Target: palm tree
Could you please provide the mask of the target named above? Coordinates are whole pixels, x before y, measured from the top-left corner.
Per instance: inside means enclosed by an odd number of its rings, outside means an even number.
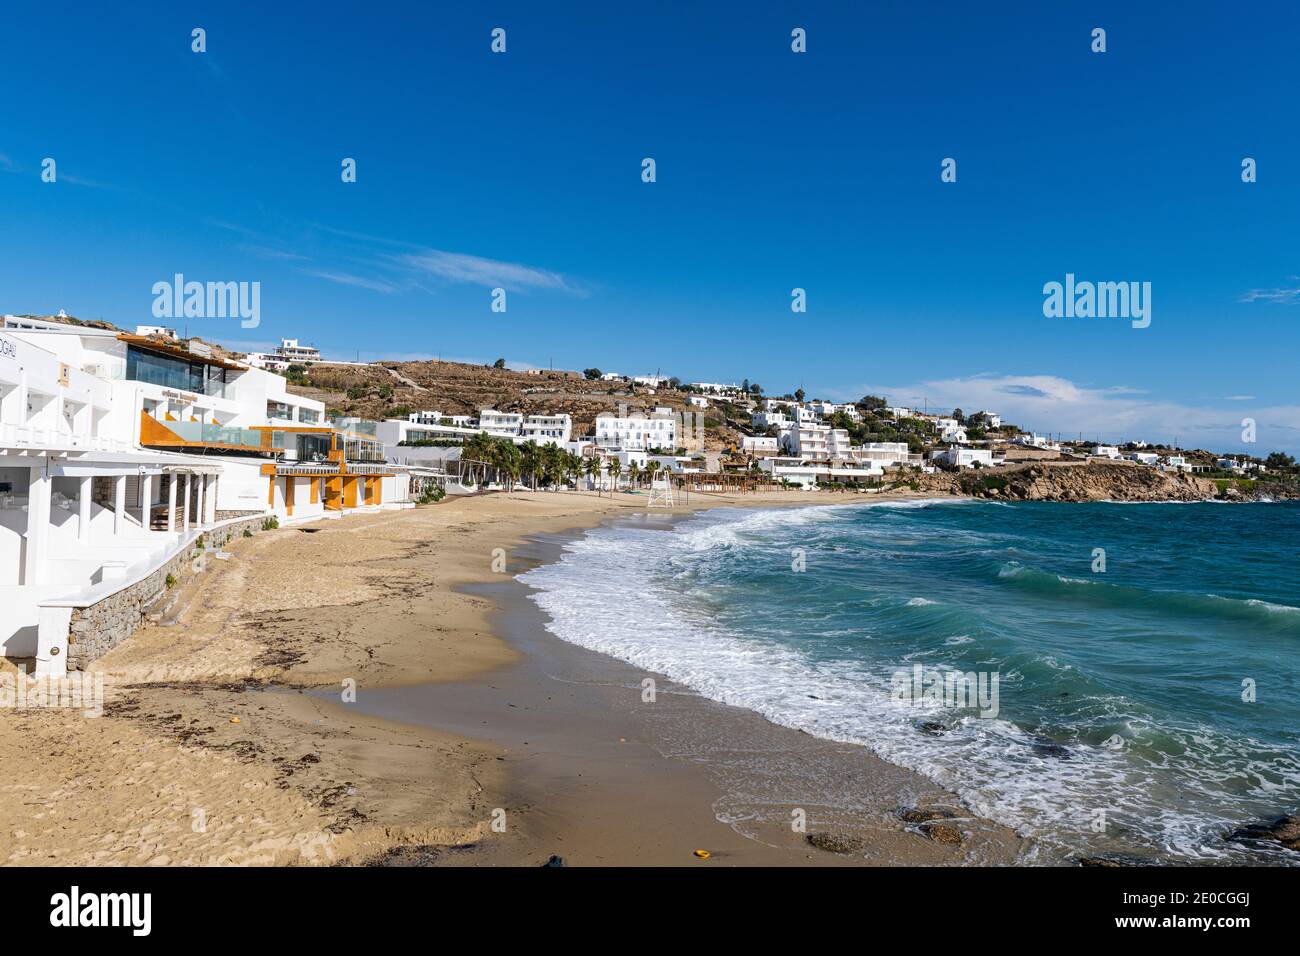
[[[506,480],[509,491],[513,491],[514,485],[521,473],[521,457],[518,447],[510,440],[501,440],[497,447],[495,463]]]
[[[629,477],[633,487],[638,487],[638,483],[641,471],[639,465],[633,461],[629,466]]]
[[[621,471],[621,462],[616,458],[610,458],[608,465],[608,470],[611,477],[611,494],[617,490],[619,476]]]
[[[476,433],[462,443],[461,455],[462,461],[462,477],[464,473],[464,469],[467,464],[472,485],[477,483],[473,480],[477,466],[486,462],[490,456],[491,438],[485,433]]]
[[[594,481],[594,477],[600,472],[600,464],[598,459],[594,457],[586,457],[583,462],[583,469],[589,481]]]
[[[650,461],[648,464],[646,469],[649,480],[652,487],[656,475],[662,467],[660,461]]]
[[[522,471],[529,475],[532,490],[536,491],[537,485],[537,473],[540,462],[539,448],[535,442],[531,440],[519,446],[521,457]]]

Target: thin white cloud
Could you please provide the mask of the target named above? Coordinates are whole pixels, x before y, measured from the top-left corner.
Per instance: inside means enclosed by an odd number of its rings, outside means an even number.
[[[1282,287],[1269,289],[1250,289],[1239,298],[1239,302],[1248,303],[1261,302],[1287,304],[1292,304],[1300,302],[1300,287]],[[1300,280],[1300,276],[1290,276],[1290,280]]]
[[[430,275],[452,282],[504,288],[508,290],[533,289],[576,291],[564,277],[558,273],[531,266],[467,254],[431,249],[396,257],[396,261],[416,272]]]
[[[387,294],[398,291],[398,286],[381,280],[368,278],[347,273],[303,269],[299,271],[306,275],[339,284],[367,289]]]
[[[310,261],[310,257],[286,250],[258,245],[244,244],[239,247],[249,254],[262,259],[277,261]]]
[[[1300,451],[1300,405],[1251,406],[1249,396],[1235,396],[1233,408],[1215,404],[1196,406],[1147,397],[1144,393],[1125,386],[1107,387],[1084,386],[1057,376],[989,374],[970,377],[888,384],[870,383],[836,394],[843,401],[869,394],[886,396],[892,404],[918,408],[927,403],[931,412],[961,408],[966,414],[986,409],[1027,430],[1112,443],[1139,440],[1177,443],[1183,447],[1266,455],[1271,450]],[[1254,444],[1242,442],[1243,418],[1254,419],[1258,439]]]

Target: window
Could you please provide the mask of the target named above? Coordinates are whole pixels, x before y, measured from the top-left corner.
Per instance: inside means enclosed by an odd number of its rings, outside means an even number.
[[[292,418],[290,406],[285,403],[272,401],[267,401],[267,418],[288,419]]]
[[[296,439],[298,459],[302,461],[327,461],[331,446],[331,435],[299,434]]]
[[[206,371],[208,366],[201,362],[192,361],[128,347],[127,362],[127,379],[185,391],[208,394],[206,387]],[[217,369],[223,376],[220,382],[224,382],[224,369]]]
[[[305,408],[299,408],[299,421],[303,423],[312,424],[320,423],[320,413],[314,410]]]

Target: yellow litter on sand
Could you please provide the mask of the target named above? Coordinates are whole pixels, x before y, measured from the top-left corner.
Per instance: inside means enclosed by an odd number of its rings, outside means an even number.
[[[240,718],[238,717],[234,717],[230,718],[230,723],[240,723]]]
[[[703,860],[709,859],[711,855],[710,851],[703,849],[697,849],[692,852],[694,856]]]

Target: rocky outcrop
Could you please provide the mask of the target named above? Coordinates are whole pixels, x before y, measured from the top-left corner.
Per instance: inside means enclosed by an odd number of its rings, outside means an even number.
[[[1228,836],[1231,841],[1257,841],[1277,844],[1289,850],[1300,852],[1300,814],[1281,817],[1269,824],[1255,824],[1239,829]]]
[[[1088,461],[1084,462],[1044,462],[943,476],[951,482],[953,492],[983,498],[1012,501],[1194,501],[1209,500],[1218,496],[1219,490],[1215,482],[1184,473],[1164,472],[1145,466],[1115,462]]]

